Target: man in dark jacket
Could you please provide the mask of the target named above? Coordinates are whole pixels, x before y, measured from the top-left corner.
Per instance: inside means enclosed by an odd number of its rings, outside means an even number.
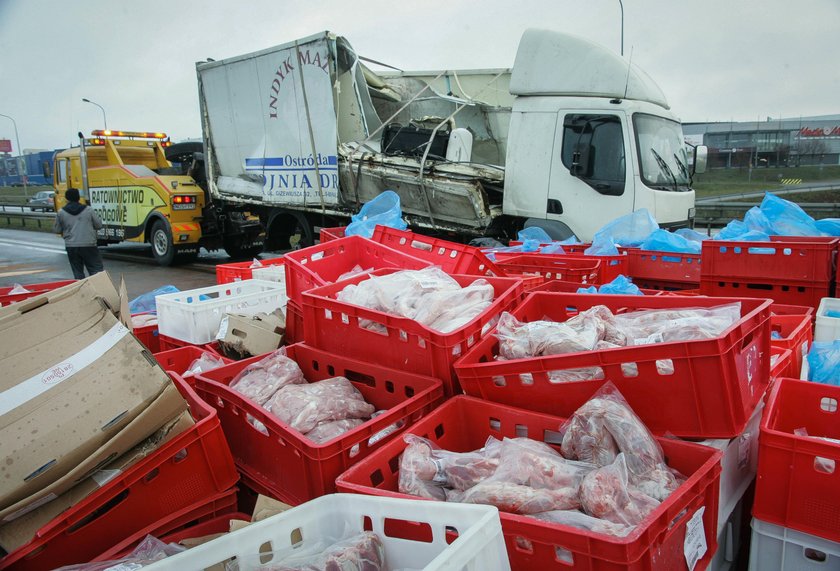
[[[96,231],[103,227],[102,221],[93,209],[80,203],[80,195],[78,189],[70,188],[64,193],[68,203],[58,212],[52,231],[63,235],[70,265],[75,279],[83,279],[85,267],[90,275],[103,271],[103,262],[97,246],[97,238]]]

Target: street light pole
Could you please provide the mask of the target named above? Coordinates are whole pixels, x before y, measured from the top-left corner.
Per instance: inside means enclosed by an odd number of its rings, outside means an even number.
[[[86,98],[82,98],[82,101],[85,102],[89,103],[98,107],[99,107],[102,112],[105,129],[106,130],[108,130],[107,125],[107,120],[105,111],[103,107],[97,103]]]
[[[25,197],[28,197],[28,188],[25,164],[25,160],[21,160],[18,164],[18,172],[21,176],[24,187],[24,193]],[[15,120],[10,116],[4,114],[0,114],[0,117],[4,117],[10,119],[13,124],[19,156],[17,158],[22,159],[23,155],[21,146],[20,145],[18,132]]]
[[[618,0],[620,5],[621,11],[621,54],[623,57],[624,51],[624,13],[623,4],[622,0]]]

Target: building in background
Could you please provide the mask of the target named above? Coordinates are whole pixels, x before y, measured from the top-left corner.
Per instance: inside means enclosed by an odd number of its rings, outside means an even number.
[[[840,165],[840,114],[812,117],[767,119],[763,121],[712,123],[683,123],[683,129],[687,142],[694,144],[705,144],[709,149],[709,166],[715,168],[732,168],[768,166]]]
[[[0,186],[22,186],[24,173],[27,178],[27,184],[52,186],[52,160],[55,150],[25,149],[22,156],[14,156],[8,153],[0,154]]]

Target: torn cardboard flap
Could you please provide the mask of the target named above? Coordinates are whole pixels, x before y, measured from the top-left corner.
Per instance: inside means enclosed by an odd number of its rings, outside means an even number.
[[[45,497],[51,498],[41,505],[36,505],[36,509],[26,513],[4,525],[0,525],[0,547],[8,553],[29,542],[41,528],[63,512],[72,507],[127,470],[141,460],[149,456],[166,443],[186,431],[195,424],[189,412],[181,411],[174,419],[170,419],[166,424],[136,446],[77,484],[69,490],[57,497],[53,494]]]
[[[264,354],[275,350],[282,345],[285,331],[285,319],[282,310],[278,309],[269,314],[261,313],[250,316],[235,314],[227,314],[223,320],[217,337],[226,356],[237,358],[242,358]]]
[[[2,324],[48,303],[54,303],[66,298],[82,295],[86,298],[100,298],[108,308],[115,313],[119,311],[120,303],[120,298],[107,272],[101,272],[82,280],[44,293],[5,307],[0,307],[0,330],[2,330]]]

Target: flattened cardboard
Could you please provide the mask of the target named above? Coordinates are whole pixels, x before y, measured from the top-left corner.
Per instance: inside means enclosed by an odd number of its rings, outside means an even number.
[[[168,441],[192,427],[194,423],[188,411],[183,411],[148,438],[100,470],[80,482],[65,493],[30,512],[4,525],[0,525],[0,547],[9,553],[29,542],[43,526],[96,491],[102,486],[140,460],[150,455]]]
[[[261,494],[260,493],[256,501],[252,516],[251,522],[257,522],[292,508],[293,506]]]
[[[222,325],[219,336],[223,350],[229,356],[235,358],[242,358],[264,354],[275,350],[282,345],[285,331],[285,319],[281,311],[277,310],[271,314],[261,313],[251,316],[232,314],[226,314],[226,325]]]
[[[174,416],[177,409],[184,410],[186,405],[167,376],[141,344],[120,325],[111,308],[120,301],[107,275],[98,274],[90,278],[0,310],[0,369],[5,373],[0,379],[0,403],[15,407],[0,414],[0,457],[6,458],[0,465],[0,518],[18,510],[23,499],[29,502],[47,488],[58,494],[70,486],[51,487],[69,473],[84,465],[86,473],[115,451],[107,445],[146,410],[169,386],[165,416],[154,416],[159,407],[153,407],[145,422],[123,435],[118,452],[122,454]],[[109,333],[113,335],[113,343],[102,350],[100,340]]]

